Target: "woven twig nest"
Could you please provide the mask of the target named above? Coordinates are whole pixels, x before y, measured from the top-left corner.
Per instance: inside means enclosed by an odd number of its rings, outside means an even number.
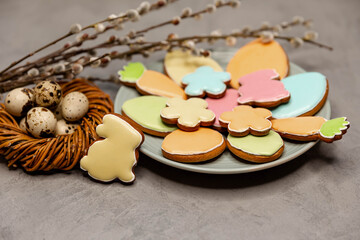
[[[25,170],[30,172],[39,171],[62,170],[69,170],[77,166],[78,162],[87,152],[89,145],[98,138],[95,129],[97,125],[101,124],[104,115],[113,112],[113,104],[109,96],[91,83],[83,79],[76,79],[69,82],[61,84],[64,96],[69,93],[75,91],[79,91],[86,95],[89,101],[89,111],[82,119],[80,124],[77,128],[74,133],[66,135],[62,135],[50,138],[44,138],[38,139],[21,130],[16,120],[10,114],[6,112],[3,104],[0,105],[0,153],[7,161],[9,167],[21,167]]]

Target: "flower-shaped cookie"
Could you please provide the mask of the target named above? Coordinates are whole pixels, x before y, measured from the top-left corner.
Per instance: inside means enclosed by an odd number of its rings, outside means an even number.
[[[253,108],[250,106],[244,105],[235,107],[231,112],[226,112],[222,113],[219,119],[221,126],[227,127],[230,134],[234,136],[245,136],[249,134],[249,133],[256,136],[263,136],[268,134],[270,130],[272,125],[269,119],[272,115],[270,111],[266,109],[262,108]]]
[[[213,98],[218,98],[222,97],[225,93],[226,89],[226,85],[230,82],[231,77],[229,73],[225,72],[215,72],[211,67],[207,66],[203,66],[198,68],[195,72],[189,74],[183,77],[182,82],[183,86],[185,86],[185,92],[188,97],[203,97],[206,95]]]
[[[200,98],[193,98],[185,100],[178,98],[173,98],[168,100],[166,108],[162,109],[160,114],[163,121],[168,124],[177,124],[179,128],[185,131],[196,131],[200,126],[210,126],[214,123],[215,119],[215,114],[211,111],[207,109],[208,105],[206,101]]]

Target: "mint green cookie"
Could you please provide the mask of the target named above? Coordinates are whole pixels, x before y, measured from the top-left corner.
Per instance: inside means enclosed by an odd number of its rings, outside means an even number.
[[[177,129],[177,126],[171,126],[166,124],[161,120],[160,113],[162,109],[166,107],[167,98],[158,96],[142,96],[128,100],[123,104],[122,108],[122,112],[135,122],[141,126],[143,131],[152,134],[148,130],[154,131],[158,133],[156,136],[164,136],[169,133]]]

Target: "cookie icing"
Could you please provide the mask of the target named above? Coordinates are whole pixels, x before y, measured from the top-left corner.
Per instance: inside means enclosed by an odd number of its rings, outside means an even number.
[[[307,116],[303,117],[286,118],[282,119],[273,119],[271,120],[272,124],[272,129],[278,132],[294,135],[301,136],[309,136],[313,135],[318,134],[321,127],[326,121],[327,120],[322,117],[316,116]]]
[[[186,96],[184,90],[173,81],[169,78],[163,74],[155,71],[150,70],[146,70],[138,80],[137,79],[136,85],[137,89],[142,93],[166,97],[170,98],[174,97],[178,97],[186,100]]]
[[[291,96],[289,102],[281,105],[272,110],[272,114],[274,118],[284,118],[295,117],[300,116],[308,112],[316,107],[322,100],[326,94],[327,90],[327,81],[325,76],[320,73],[314,72],[308,72],[290,76],[283,79],[282,81],[286,89],[290,92]]]
[[[218,95],[223,94],[226,89],[226,85],[225,83],[229,81],[231,77],[229,73],[225,72],[215,72],[211,67],[207,66],[203,66],[198,68],[195,72],[189,74],[183,77],[182,84],[186,86],[185,89],[185,93],[189,96],[201,96],[205,93],[213,95]]]
[[[262,43],[260,39],[256,39],[242,47],[236,52],[232,59],[228,63],[226,71],[230,73],[232,77],[230,84],[230,86],[236,89],[240,86],[238,80],[242,77],[253,72],[264,69],[274,69],[279,75],[281,79],[287,76],[289,71],[289,65],[288,58],[285,52],[279,43],[275,41],[268,43]]]
[[[166,107],[167,98],[158,96],[142,96],[128,100],[124,103],[122,107],[122,111],[130,118],[138,124],[145,128],[159,132],[171,132],[177,129],[177,127],[173,126],[166,125],[161,119],[160,114],[161,110]]]
[[[271,69],[266,69],[254,72],[244,76],[239,79],[240,86],[238,90],[240,95],[238,99],[238,104],[244,104],[257,105],[257,103],[272,102],[279,102],[290,97],[290,93],[284,88],[284,85],[280,80],[274,80],[279,78],[279,74],[275,70]]]
[[[142,63],[138,62],[131,62],[124,66],[123,69],[118,71],[119,79],[122,82],[133,84],[141,77],[146,70],[146,68]]]
[[[230,132],[243,133],[247,132],[249,129],[253,130],[257,132],[264,132],[268,131],[271,127],[271,123],[269,119],[267,119],[271,117],[271,112],[264,108],[254,108],[250,106],[244,105],[235,107],[232,111],[222,113],[219,119],[220,123],[224,123],[227,124],[228,129]]]
[[[212,122],[215,118],[215,114],[211,111],[207,109],[208,104],[204,99],[198,98],[193,98],[185,100],[178,98],[173,98],[168,100],[166,104],[167,106],[166,108],[162,109],[160,114],[162,118],[171,119],[177,119],[177,123],[182,126],[189,127],[194,127],[198,125],[202,122]]]
[[[132,170],[137,161],[136,150],[143,141],[143,135],[136,129],[126,121],[120,117],[112,114],[108,114],[103,117],[103,123],[97,126],[96,131],[97,135],[105,139],[96,141],[89,147],[88,154],[80,160],[80,168],[87,171],[90,176],[95,179],[106,182],[111,181],[117,178],[124,182],[131,182],[135,180],[135,176]]]
[[[194,72],[198,68],[202,66],[210,66],[215,71],[219,72],[223,71],[222,67],[214,60],[210,57],[197,56],[193,55],[190,51],[174,50],[167,53],[164,60],[164,68],[167,75],[172,79],[179,85],[181,85],[181,81],[185,75]]]
[[[224,97],[216,99],[214,98],[209,98],[209,97],[205,99],[208,104],[208,109],[214,112],[216,117],[216,119],[213,125],[216,127],[221,127],[219,120],[220,115],[224,112],[228,111],[232,111],[231,110],[238,105],[237,100],[239,96],[238,91],[234,89],[227,89],[225,93]]]
[[[227,139],[231,146],[249,154],[263,156],[273,156],[276,152],[280,150],[283,145],[283,141],[279,134],[271,130],[266,136],[258,136],[248,135],[244,137],[235,137],[229,134]]]
[[[166,136],[162,144],[162,149],[166,152],[171,154],[182,155],[190,155],[206,153],[211,151],[219,147],[224,143],[224,138],[218,131],[207,128],[199,128],[197,131],[189,132],[178,130],[175,131]]]
[[[320,129],[320,133],[321,137],[330,139],[343,134],[342,131],[346,130],[349,126],[350,124],[351,123],[347,121],[346,117],[339,117],[341,118],[337,118],[326,121],[321,127]]]

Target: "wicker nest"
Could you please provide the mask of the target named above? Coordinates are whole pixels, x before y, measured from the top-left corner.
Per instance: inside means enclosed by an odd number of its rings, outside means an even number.
[[[64,96],[65,94],[75,91],[83,92],[87,97],[89,101],[89,111],[82,119],[80,124],[77,128],[74,133],[67,135],[62,135],[50,138],[44,138],[38,139],[31,136],[27,133],[21,130],[17,122],[10,114],[5,111],[3,103],[0,106],[0,153],[7,161],[8,167],[20,167],[29,172],[39,171],[62,170],[70,170],[76,166],[81,158],[86,154],[89,146],[93,142],[98,138],[95,130],[96,126],[100,124],[104,115],[113,112],[113,104],[109,96],[103,92],[97,87],[90,82],[83,79],[76,79],[69,82],[60,84],[62,87]]]

